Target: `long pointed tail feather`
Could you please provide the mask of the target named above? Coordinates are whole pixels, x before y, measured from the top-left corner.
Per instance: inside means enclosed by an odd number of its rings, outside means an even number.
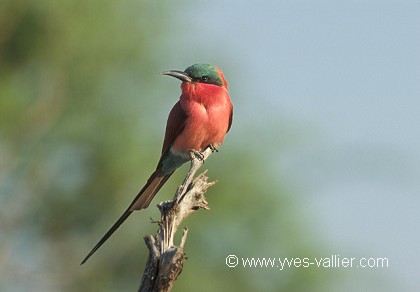
[[[80,265],[82,265],[99,249],[107,240],[119,227],[131,214],[133,212],[129,210],[126,210],[122,215],[112,226],[106,233],[93,248],[83,260]]]
[[[139,210],[147,208],[152,200],[156,194],[169,178],[173,173],[163,176],[159,176],[158,170],[151,175],[146,184],[139,192],[127,209],[105,234],[82,261],[81,264],[82,265],[104,244],[119,227],[131,214],[135,210]]]

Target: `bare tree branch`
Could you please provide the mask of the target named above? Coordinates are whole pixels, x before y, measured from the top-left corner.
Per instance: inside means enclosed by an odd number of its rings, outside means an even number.
[[[203,153],[192,153],[191,166],[184,181],[175,194],[173,200],[162,202],[157,205],[161,213],[161,219],[159,223],[159,229],[155,236],[147,235],[144,239],[149,250],[149,254],[145,269],[139,289],[140,292],[153,291],[171,291],[176,279],[182,271],[185,258],[184,247],[187,237],[188,229],[184,228],[180,246],[174,245],[174,236],[182,221],[195,212],[200,209],[204,209],[209,210],[207,202],[204,195],[208,188],[217,182],[207,182],[208,178],[205,171],[194,179],[195,174],[213,150],[208,147]]]

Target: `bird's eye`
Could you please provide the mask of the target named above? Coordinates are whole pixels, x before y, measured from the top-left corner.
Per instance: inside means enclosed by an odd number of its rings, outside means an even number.
[[[209,78],[208,76],[202,76],[201,79],[201,81],[206,82],[210,79]]]

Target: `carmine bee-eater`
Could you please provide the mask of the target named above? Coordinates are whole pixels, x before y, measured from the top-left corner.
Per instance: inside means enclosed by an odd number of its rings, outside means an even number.
[[[216,149],[221,145],[232,124],[233,109],[228,92],[228,86],[221,69],[208,64],[195,64],[182,71],[173,70],[162,72],[162,74],[172,76],[181,80],[182,93],[179,99],[170,112],[167,122],[161,157],[155,170],[129,206],[126,210],[83,260],[81,264],[85,263],[119,227],[129,216],[133,211],[147,208],[156,194],[177,168],[192,158],[191,154],[202,151],[209,147]]]

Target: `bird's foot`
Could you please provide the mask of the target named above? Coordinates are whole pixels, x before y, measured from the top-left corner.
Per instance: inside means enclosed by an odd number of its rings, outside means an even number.
[[[212,144],[210,144],[209,147],[211,149],[212,153],[216,152],[220,152],[218,150],[218,147]]]
[[[204,162],[204,156],[201,152],[194,149],[191,149],[189,152],[189,154],[192,160],[193,159],[197,159],[203,162]]]

